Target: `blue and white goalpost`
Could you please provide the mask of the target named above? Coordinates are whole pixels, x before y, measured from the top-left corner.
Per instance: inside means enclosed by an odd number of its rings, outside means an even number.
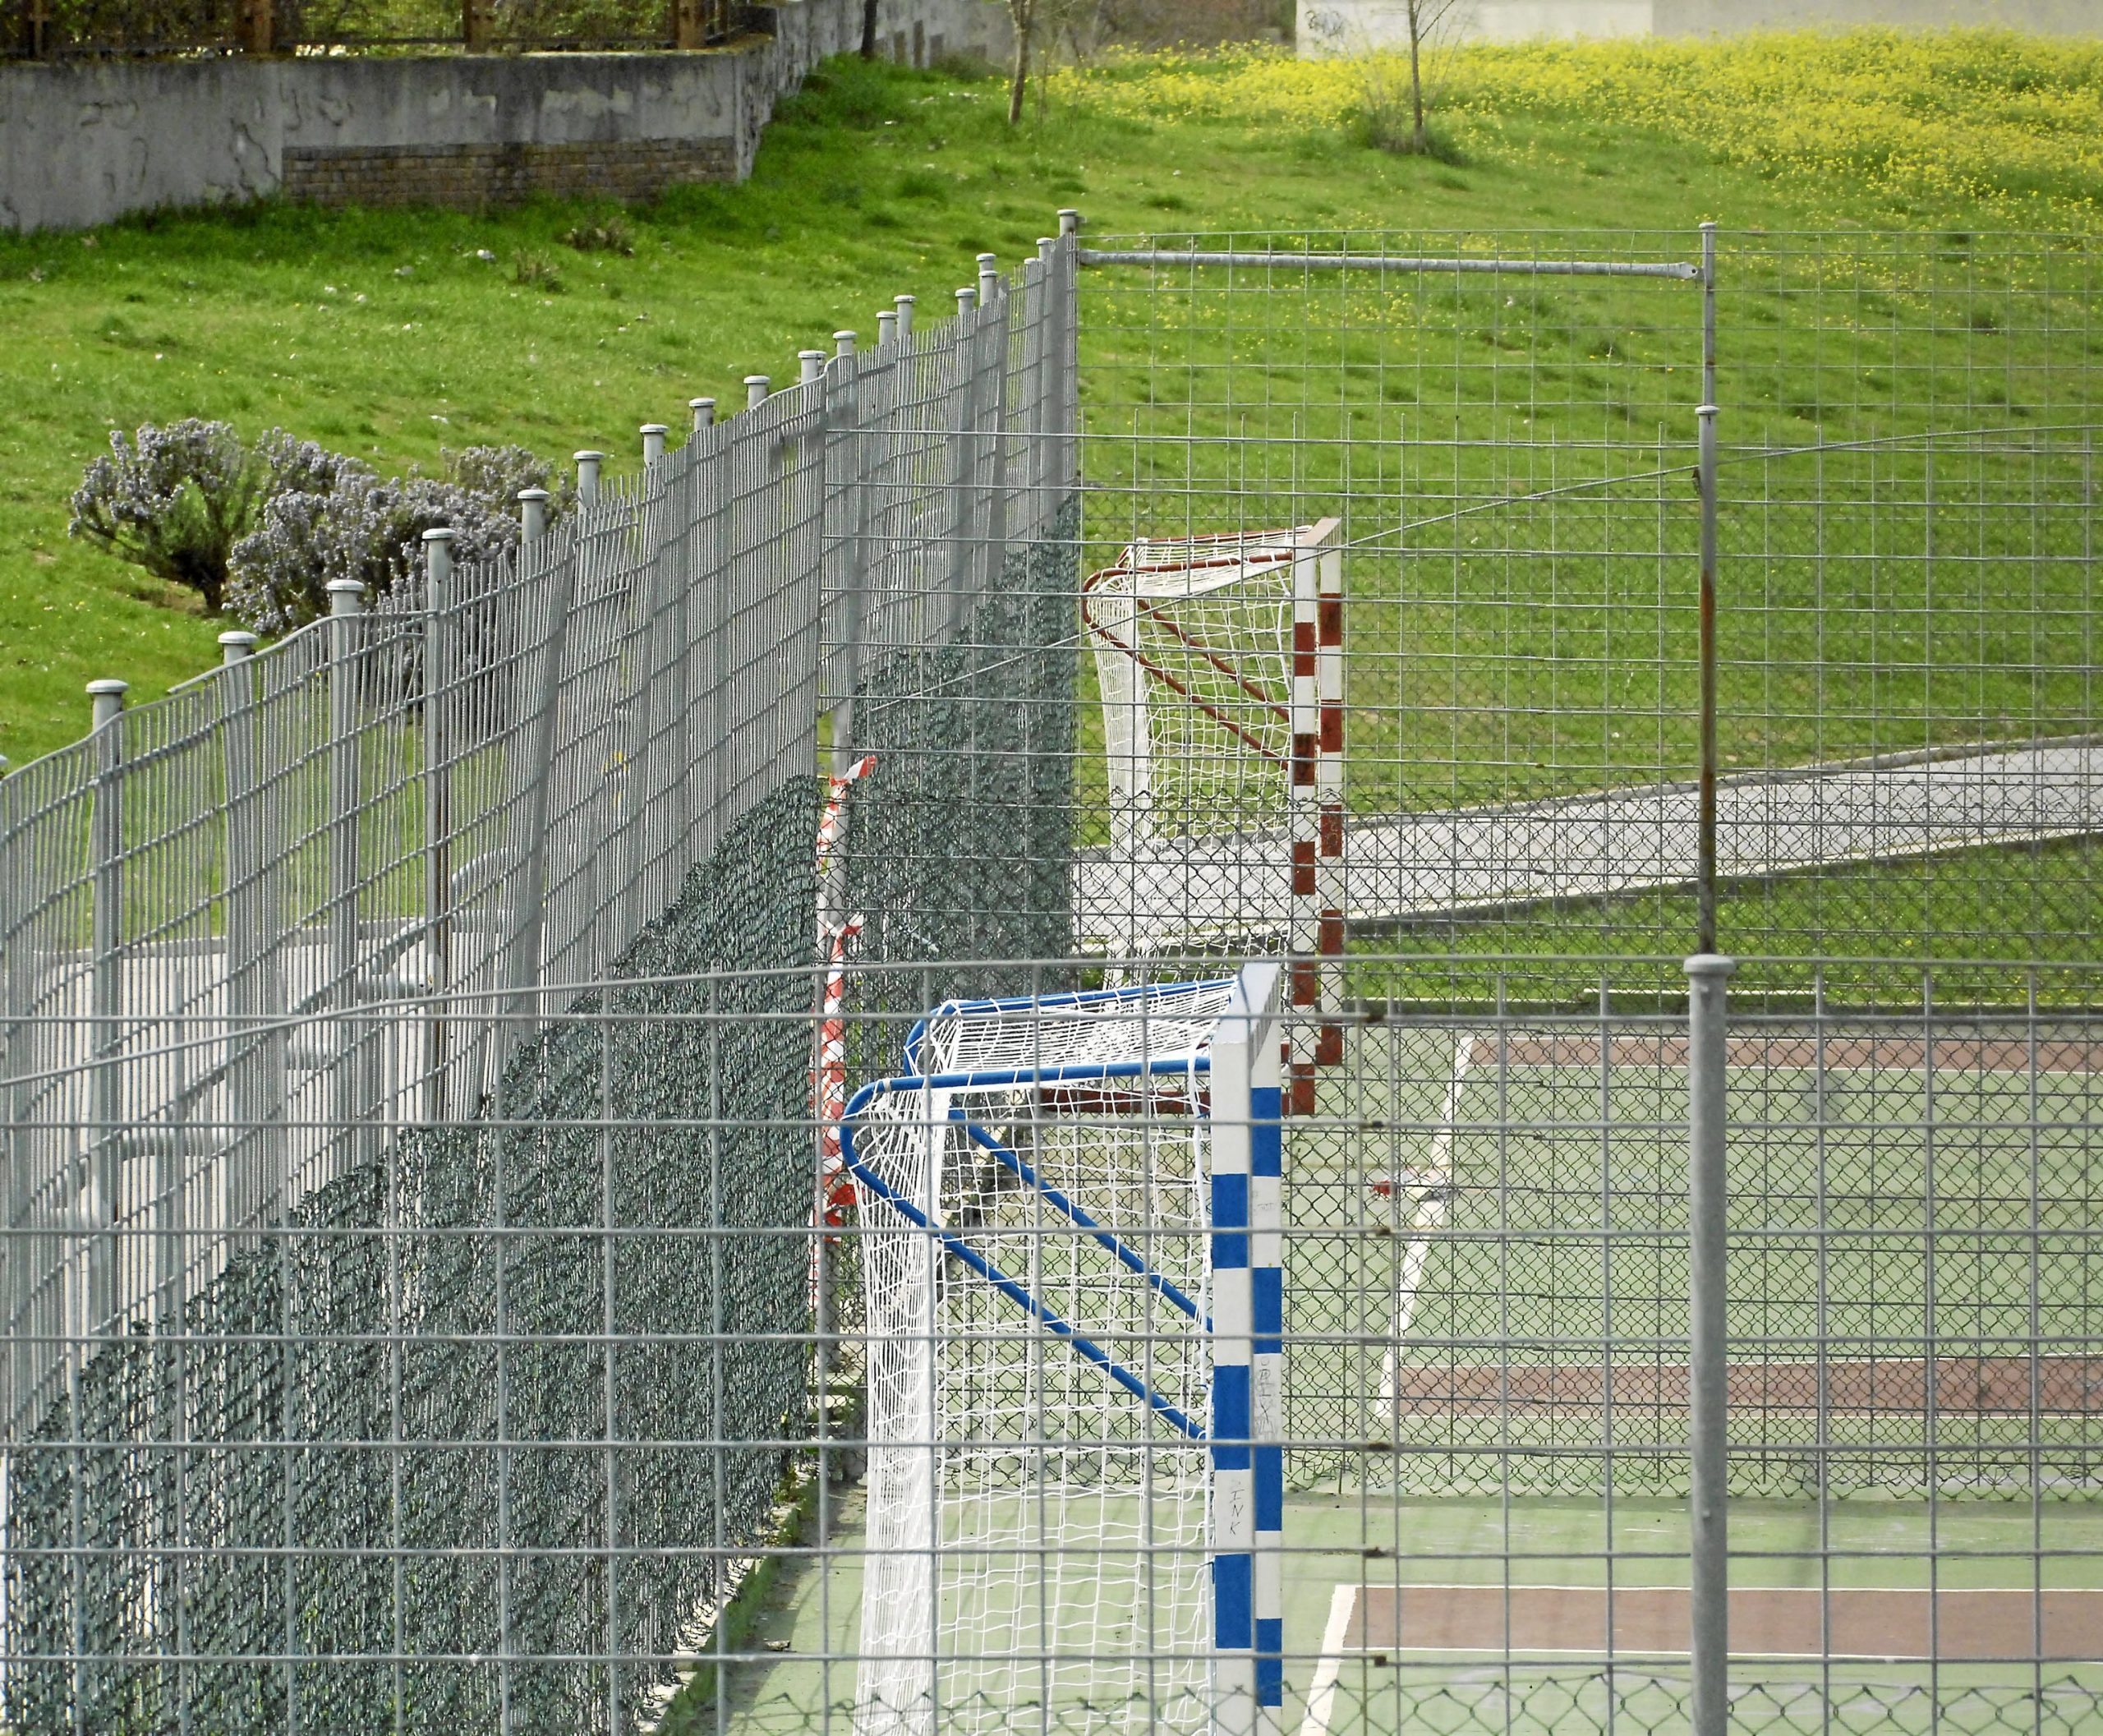
[[[1283,1689],[1281,1577],[1282,1502],[1279,967],[1258,962],[1229,979],[942,1006],[913,1029],[901,1075],[862,1088],[846,1112],[843,1155],[859,1187],[868,1352],[868,1505],[855,1729],[864,1736],[1008,1731],[1042,1720],[1062,1730],[1153,1730],[1263,1736],[1276,1729]]]

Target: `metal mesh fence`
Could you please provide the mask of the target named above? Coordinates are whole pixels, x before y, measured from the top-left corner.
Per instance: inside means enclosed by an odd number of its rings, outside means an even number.
[[[2091,244],[2077,237],[1746,235],[1723,233],[1705,265],[1703,236],[1157,236],[1089,242],[1081,311],[1088,361],[1088,564],[1103,568],[1134,538],[1341,522],[1346,923],[1370,944],[1601,954],[1686,951],[1693,942],[1700,518],[1695,410],[1707,398],[1717,413],[1718,863],[1730,946],[1803,955],[2089,956],[2096,932],[2094,441],[2099,287]]]
[[[786,1448],[812,1427],[812,1275],[810,1117],[821,732],[843,744],[858,704],[881,762],[872,784],[890,828],[869,951],[929,960],[1064,948],[1070,670],[1059,538],[1073,513],[1065,459],[1043,438],[1072,389],[1071,326],[1052,297],[1068,249],[1007,281],[989,271],[955,320],[805,361],[801,382],[718,424],[702,403],[683,446],[648,428],[640,478],[600,482],[601,454],[580,454],[580,509],[551,532],[532,500],[518,559],[457,570],[435,536],[417,608],[335,594],[335,614],[256,656],[234,635],[224,669],[127,712],[120,683],[99,684],[94,734],[0,785],[8,1089],[7,1695],[8,1726],[96,1730],[640,1727],[657,1715],[679,1657],[773,1535]],[[954,852],[987,854],[1031,799],[1047,818],[1008,851],[1027,870],[996,902]],[[1006,696],[1039,697],[1019,730]]]
[[[789,782],[736,826],[678,901],[615,961],[614,983],[576,1000],[540,1031],[466,1007],[416,1006],[413,1019],[515,1050],[486,1103],[455,1120],[398,1113],[373,1127],[376,1158],[343,1171],[257,1234],[173,1317],[152,1318],[87,1356],[10,1458],[11,1716],[25,1729],[630,1727],[696,1609],[723,1593],[728,1550],[762,1542],[780,1474],[780,1439],[806,1411],[803,1306],[807,1042],[804,973],[695,980],[695,971],[796,956],[808,946],[813,803],[808,778]],[[714,1416],[706,1443],[683,1444],[690,1418]],[[668,1550],[699,1531],[716,1552]]]
[[[1875,1005],[1829,1003],[1797,989],[1811,963],[1742,965],[1731,988],[1719,1457],[1728,1516],[1727,1721],[1697,1717],[1690,1639],[1701,1564],[1693,1424],[1687,1112],[1691,1062],[1687,1015],[1614,1005],[1633,962],[1594,969],[1592,1006],[1542,1006],[1539,960],[1502,960],[1488,1002],[1440,1000],[1447,962],[1398,957],[1379,966],[1392,997],[1364,1003],[1315,1118],[1288,1131],[1286,1392],[1306,1582],[1308,1729],[2068,1729],[2098,1717],[2097,1453],[2095,982],[2082,968],[1911,971],[1909,996],[1895,967]],[[1678,966],[1650,966],[1661,993]]]
[[[346,612],[99,730],[4,791],[9,1174],[6,1719],[25,1729],[1043,1731],[2077,1730],[2103,1724],[2103,1362],[2099,1362],[2094,495],[2098,291],[2087,242],[2028,237],[1151,237],[1080,245],[1071,228],[1007,280],[990,260],[939,325],[909,302],[668,455],[498,569],[434,569],[427,612]],[[1249,953],[1282,957],[1264,1038],[1215,1029]],[[1702,567],[1713,546],[1714,753],[1704,776]],[[1705,882],[1729,964],[1693,951]]]

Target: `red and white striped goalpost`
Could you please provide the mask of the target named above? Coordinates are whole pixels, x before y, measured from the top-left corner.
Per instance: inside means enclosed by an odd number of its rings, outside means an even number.
[[[1338,521],[1327,518],[1297,532],[1293,569],[1291,800],[1292,921],[1290,996],[1293,1012],[1287,1112],[1305,1117],[1314,1112],[1317,1071],[1341,1061],[1341,1015],[1343,940],[1344,734],[1341,552],[1332,542]]]

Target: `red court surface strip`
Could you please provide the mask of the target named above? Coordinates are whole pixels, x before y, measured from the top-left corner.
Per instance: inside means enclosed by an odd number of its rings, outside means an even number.
[[[1941,1356],[1930,1363],[1924,1356],[1826,1361],[1821,1407],[1826,1414],[1921,1416],[1930,1409],[1949,1415],[2103,1415],[2103,1356],[2052,1355],[2036,1357]],[[1595,1412],[1605,1408],[1684,1410],[1687,1402],[1688,1367],[1676,1364],[1403,1365],[1395,1367],[1391,1402],[1403,1416]],[[1821,1409],[1820,1365],[1808,1361],[1734,1364],[1728,1373],[1728,1402],[1735,1411],[1816,1414]]]
[[[2086,1660],[2103,1659],[2103,1590],[1977,1590],[1766,1588],[1737,1586],[1729,1592],[1730,1650],[1733,1655],[1784,1658],[1850,1658],[1895,1661]],[[1689,1647],[1688,1593],[1679,1588],[1622,1587],[1609,1594],[1602,1587],[1438,1585],[1360,1587],[1341,1649],[1346,1653],[1510,1653],[1519,1655],[1684,1656]]]
[[[2088,1075],[2103,1071],[2103,1044],[2087,1036],[2042,1035],[2033,1043],[2023,1037],[1989,1038],[1946,1035],[1929,1041],[1917,1033],[1898,1031],[1865,1035],[1858,1025],[1843,1020],[1821,1042],[1815,1034],[1785,1029],[1734,1033],[1728,1039],[1727,1065],[1737,1069],[1812,1069],[1918,1074],[1923,1071]],[[1471,1060],[1477,1069],[1495,1065],[1595,1068],[1601,1064],[1603,1039],[1595,1034],[1533,1034],[1505,1038],[1477,1034]],[[1685,1071],[1688,1042],[1683,1035],[1613,1036],[1604,1039],[1607,1064],[1616,1068]]]

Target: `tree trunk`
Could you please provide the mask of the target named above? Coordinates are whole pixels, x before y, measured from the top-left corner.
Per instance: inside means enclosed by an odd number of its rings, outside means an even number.
[[[865,60],[873,60],[877,58],[877,35],[879,0],[863,0],[860,56]]]
[[[1429,142],[1426,130],[1420,71],[1420,29],[1417,7],[1412,4],[1409,11],[1411,90],[1413,115],[1412,150],[1418,154],[1428,154]]]
[[[1022,117],[1030,68],[1029,54],[1033,7],[1011,5],[1015,30],[1015,44],[1010,94],[1008,123],[1012,127],[1019,124]]]

